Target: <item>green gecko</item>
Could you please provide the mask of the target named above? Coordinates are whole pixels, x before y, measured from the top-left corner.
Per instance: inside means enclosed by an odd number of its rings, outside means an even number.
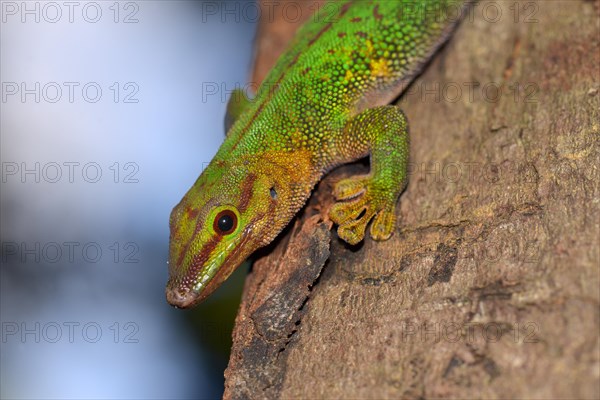
[[[253,100],[249,100],[240,89],[232,95],[226,117],[227,136],[214,158],[170,215],[169,279],[166,291],[167,301],[180,309],[194,306],[206,298],[243,262],[256,250],[271,243],[307,201],[313,188],[327,172],[340,165],[370,156],[370,174],[337,181],[333,194],[337,201],[329,211],[329,217],[338,227],[338,236],[351,245],[363,241],[368,223],[371,238],[380,242],[391,237],[396,225],[396,204],[407,183],[407,167],[409,156],[409,137],[406,117],[398,107],[387,104],[398,97],[450,35],[468,4],[468,0],[359,0],[328,3],[300,29],[292,42],[265,79]]]

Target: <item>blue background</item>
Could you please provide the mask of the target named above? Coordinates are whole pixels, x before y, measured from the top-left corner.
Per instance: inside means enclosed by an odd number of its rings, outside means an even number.
[[[0,279],[2,335],[0,358],[1,398],[212,398],[223,394],[223,372],[228,360],[231,330],[247,267],[243,268],[208,301],[192,311],[175,310],[166,303],[163,290],[167,279],[168,219],[171,210],[195,180],[223,140],[223,117],[229,90],[248,81],[257,12],[254,3],[145,1],[128,3],[97,2],[102,14],[96,16],[96,6],[82,10],[88,2],[77,3],[70,22],[69,9],[59,1],[60,13],[46,2],[26,2],[31,14],[24,11],[20,2],[2,2],[1,49],[1,159],[2,163],[1,218],[2,265]]]

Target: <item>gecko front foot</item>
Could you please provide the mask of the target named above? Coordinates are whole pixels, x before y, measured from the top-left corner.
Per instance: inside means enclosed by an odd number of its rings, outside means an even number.
[[[351,118],[338,138],[338,146],[345,151],[350,159],[362,158],[366,153],[370,153],[371,169],[370,174],[344,179],[338,182],[334,189],[334,195],[338,202],[332,206],[329,213],[330,219],[339,225],[338,230],[339,237],[353,245],[363,240],[367,224],[371,221],[370,236],[375,240],[381,241],[389,239],[394,230],[396,219],[395,214],[396,204],[400,194],[406,185],[407,179],[408,151],[408,127],[406,118],[397,106],[381,106],[366,110]]]
[[[329,212],[330,219],[338,225],[338,236],[351,245],[356,244],[363,240],[367,224],[373,219],[370,229],[370,235],[375,240],[382,241],[391,238],[395,225],[395,204],[397,199],[394,191],[387,188],[384,183],[375,181],[368,175],[343,179],[335,185],[333,194],[338,202],[333,205]]]

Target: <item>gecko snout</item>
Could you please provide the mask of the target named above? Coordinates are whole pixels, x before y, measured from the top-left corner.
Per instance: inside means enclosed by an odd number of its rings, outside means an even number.
[[[176,287],[167,288],[166,292],[166,296],[168,303],[177,308],[188,308],[197,303],[199,293],[195,292],[191,290],[185,291],[180,288]]]

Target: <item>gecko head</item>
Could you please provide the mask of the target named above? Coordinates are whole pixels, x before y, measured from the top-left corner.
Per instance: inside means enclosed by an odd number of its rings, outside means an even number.
[[[172,211],[170,219],[169,279],[166,290],[167,302],[179,308],[189,308],[201,302],[213,292],[254,251],[270,242],[288,222],[275,217],[282,214],[280,209],[285,209],[285,200],[277,178],[277,174],[271,174],[263,166],[253,165],[247,162],[230,165],[225,162],[213,161],[205,170],[181,201]]]

